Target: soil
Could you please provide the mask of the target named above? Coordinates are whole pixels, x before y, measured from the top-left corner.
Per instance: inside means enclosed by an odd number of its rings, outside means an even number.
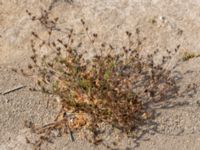
[[[124,46],[127,42],[125,34],[127,30],[131,32],[135,35],[136,28],[140,29],[140,38],[144,39],[142,48],[144,52],[149,52],[158,49],[163,53],[166,49],[173,50],[180,44],[180,51],[174,60],[181,55],[184,51],[197,53],[200,54],[200,44],[198,39],[200,38],[200,5],[199,0],[164,0],[166,1],[157,0],[76,0],[70,1],[64,0],[55,0],[51,12],[51,16],[59,16],[59,25],[63,28],[74,28],[78,33],[82,31],[80,19],[84,19],[91,30],[97,32],[99,41],[104,41],[108,43],[114,43],[113,47]],[[57,105],[52,104],[46,109],[46,96],[38,92],[31,92],[29,88],[35,86],[31,78],[21,75],[11,70],[14,68],[25,68],[30,61],[31,51],[30,46],[31,32],[35,31],[41,35],[45,35],[44,31],[44,27],[37,22],[32,22],[26,11],[27,9],[34,14],[40,15],[42,9],[48,9],[54,0],[0,0],[0,93],[19,85],[23,85],[27,87],[12,92],[5,95],[0,94],[0,150],[30,150],[34,147],[26,142],[26,137],[32,138],[36,137],[24,126],[24,121],[28,120],[40,125],[51,122],[59,109]],[[182,61],[176,70],[183,75],[180,84],[181,87],[185,87],[191,83],[197,83],[197,94],[183,98],[171,99],[168,103],[158,107],[154,106],[157,114],[152,123],[147,126],[148,130],[140,139],[136,141],[124,138],[119,142],[119,149],[154,150],[167,150],[171,149],[178,150],[199,150],[200,144],[200,100],[199,98],[200,94],[199,90],[200,80],[199,76],[200,68],[198,66],[200,59],[198,56],[187,61]],[[58,138],[51,144],[44,144],[42,148],[50,150],[66,150],[70,149],[74,150],[107,149],[101,145],[96,147],[83,139],[78,138],[73,143],[68,136]],[[108,141],[112,141],[116,135],[108,135]]]

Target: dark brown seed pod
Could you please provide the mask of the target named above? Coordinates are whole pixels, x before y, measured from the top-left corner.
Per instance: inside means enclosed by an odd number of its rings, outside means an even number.
[[[57,39],[58,42],[62,44],[63,44],[63,41],[59,39]]]
[[[33,15],[27,10],[26,9],[26,13],[30,16]]]
[[[53,47],[57,47],[56,46],[55,42],[52,42]]]
[[[66,44],[64,44],[64,47],[67,48],[69,46]]]
[[[32,18],[32,21],[35,21],[36,19],[36,17],[34,15]]]
[[[97,38],[98,35],[95,33],[93,33],[93,37]]]
[[[84,26],[85,25],[85,21],[82,19],[81,18],[81,22]]]
[[[33,67],[30,63],[28,66],[28,69],[32,69]]]
[[[32,35],[37,38],[39,38],[37,34],[34,32],[32,32]]]

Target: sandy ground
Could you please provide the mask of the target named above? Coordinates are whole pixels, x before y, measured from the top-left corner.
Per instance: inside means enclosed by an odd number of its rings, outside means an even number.
[[[126,44],[124,34],[126,30],[134,33],[136,28],[141,29],[141,37],[147,37],[143,44],[143,50],[148,52],[158,48],[162,51],[167,49],[172,50],[179,44],[181,45],[180,51],[200,52],[200,44],[198,39],[200,38],[200,0],[109,0],[74,0],[73,4],[69,4],[66,0],[57,0],[52,10],[52,16],[60,16],[59,23],[61,27],[74,28],[80,31],[80,19],[83,18],[91,29],[99,34],[99,40],[114,43],[115,46]],[[0,95],[0,150],[27,150],[32,149],[31,145],[26,143],[25,136],[31,136],[29,130],[24,127],[24,120],[31,120],[36,123],[43,124],[51,121],[56,114],[57,107],[53,105],[46,109],[46,105],[45,96],[40,93],[31,92],[27,89],[33,85],[32,80],[11,71],[11,68],[21,68],[28,64],[31,53],[29,42],[31,38],[29,33],[33,30],[43,35],[44,28],[37,23],[31,22],[25,11],[27,9],[36,14],[40,14],[40,10],[48,7],[52,0],[0,0],[0,93],[19,85],[24,85],[27,87],[6,95]],[[198,87],[197,94],[192,97],[187,97],[180,99],[173,99],[170,105],[157,108],[156,111],[159,115],[154,119],[154,125],[149,125],[150,130],[138,142],[138,146],[132,141],[125,139],[118,143],[121,149],[156,150],[167,150],[171,149],[178,150],[200,150],[200,112],[199,99],[200,93]],[[177,68],[183,75],[183,81],[179,84],[183,87],[190,83],[195,83],[200,86],[200,79],[199,75],[200,69],[198,65],[200,62],[200,58],[195,58],[183,63]],[[103,146],[95,147],[91,145],[86,141],[79,139],[75,142],[71,142],[68,136],[54,140],[54,144],[44,145],[43,149],[53,149],[57,150],[76,149],[105,149]],[[189,70],[193,72],[189,74],[183,74]]]

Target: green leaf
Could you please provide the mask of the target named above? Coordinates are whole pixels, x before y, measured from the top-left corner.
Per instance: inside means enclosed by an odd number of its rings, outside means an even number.
[[[104,75],[104,80],[108,80],[110,76],[110,71],[106,71]]]

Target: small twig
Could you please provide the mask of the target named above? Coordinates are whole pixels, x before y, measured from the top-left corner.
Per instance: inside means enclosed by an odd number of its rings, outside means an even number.
[[[2,95],[6,95],[7,94],[21,89],[27,87],[23,85],[19,85],[19,86],[13,88],[6,91],[2,93]]]
[[[68,122],[68,118],[67,113],[64,113],[63,116],[66,121],[65,128],[69,128],[68,129],[70,136],[72,142],[76,141],[75,140],[73,133],[73,132],[70,127]],[[67,124],[67,125],[66,126],[66,124]]]
[[[68,124],[66,125],[67,124],[64,125],[65,129],[68,129],[71,141],[74,142],[75,140],[73,133]],[[65,132],[66,132],[66,131],[65,130]]]

